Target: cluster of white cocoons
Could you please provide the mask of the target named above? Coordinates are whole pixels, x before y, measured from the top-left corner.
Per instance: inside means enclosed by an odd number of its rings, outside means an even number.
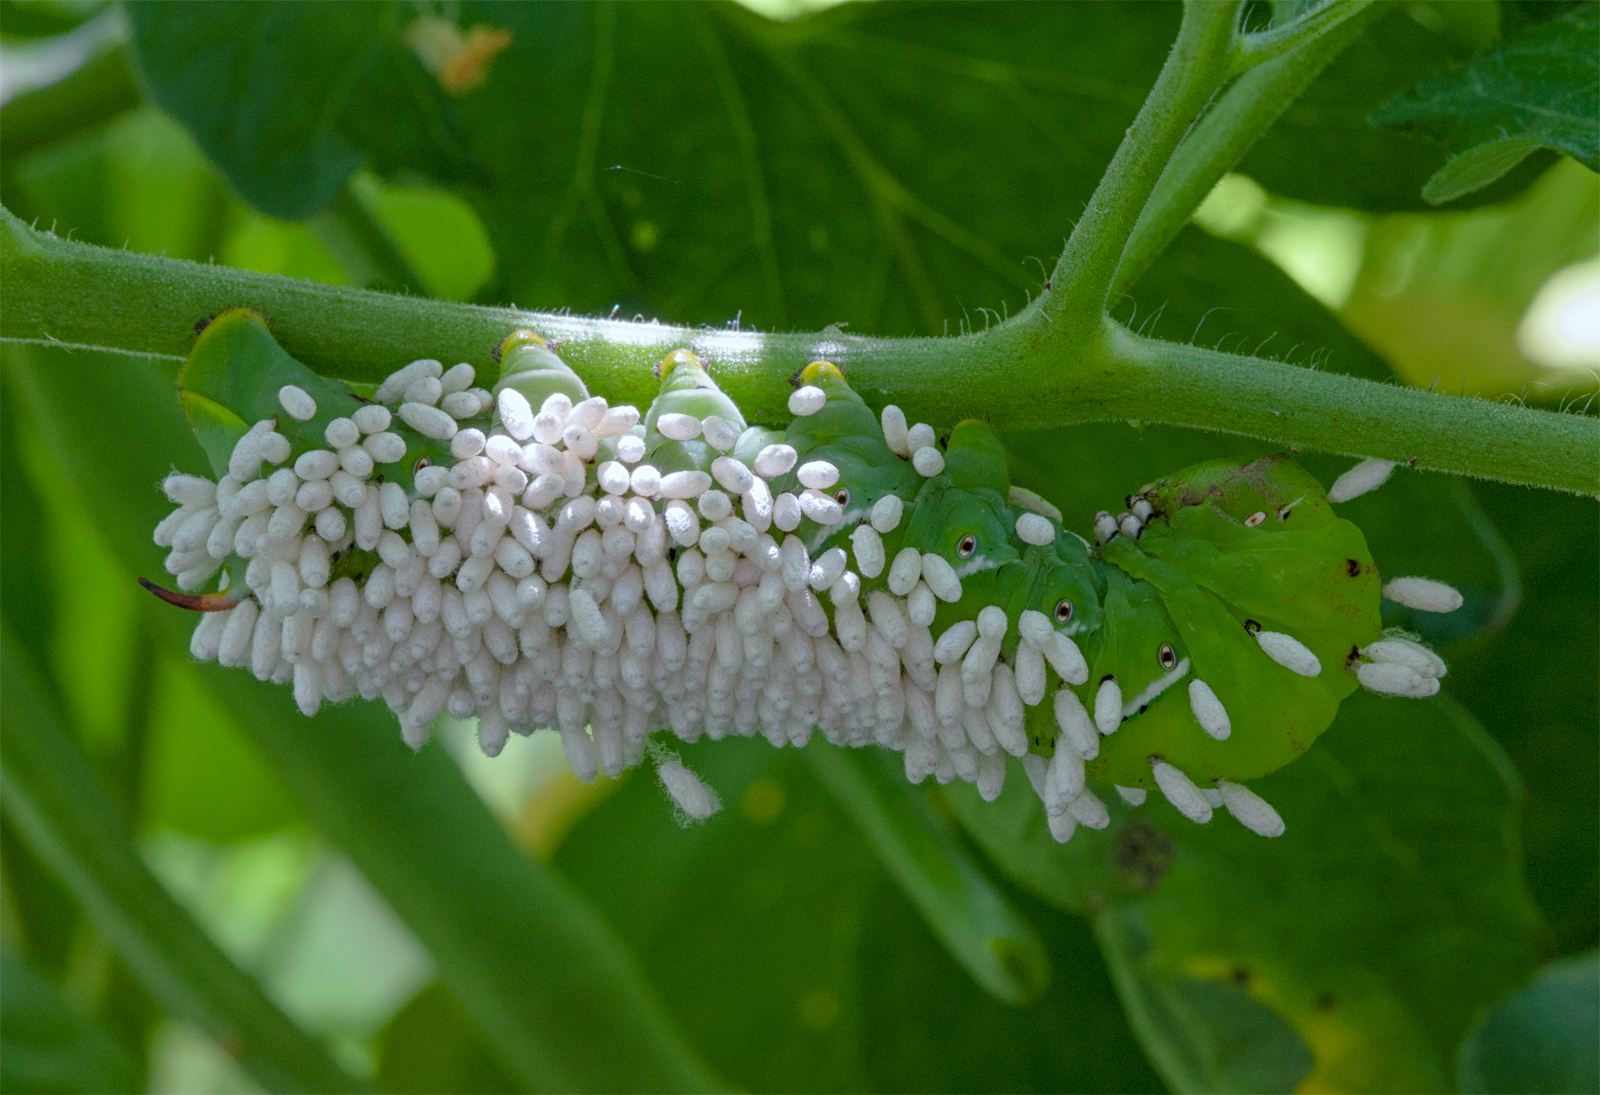
[[[946,559],[907,547],[888,559],[882,537],[900,525],[904,501],[882,498],[842,546],[812,556],[795,532],[806,517],[824,527],[841,523],[837,468],[823,459],[800,463],[792,446],[769,444],[747,465],[733,456],[740,430],[724,418],[663,413],[656,427],[669,440],[703,439],[718,454],[709,470],[664,471],[649,464],[638,409],[553,394],[535,409],[519,392],[475,389],[473,368],[423,359],[394,372],[365,406],[325,427],[326,446],[291,458],[291,444],[271,419],[256,423],[237,444],[220,483],[174,472],[162,485],[176,509],[154,531],[181,589],[199,589],[231,555],[246,560],[245,572],[219,581],[234,606],[201,615],[190,653],[292,686],[303,714],[357,695],[386,700],[410,746],[420,748],[438,714],[477,719],[480,747],[496,756],[511,734],[555,729],[576,776],[617,775],[649,754],[683,818],[697,821],[718,809],[716,794],[648,735],[666,730],[686,742],[760,734],[775,746],[804,746],[816,730],[838,746],[876,745],[902,752],[908,780],[969,781],[990,802],[1001,793],[1008,754],[1021,759],[1057,840],[1109,823],[1107,807],[1085,787],[1085,765],[1124,718],[1124,700],[1114,679],[1101,685],[1090,713],[1069,687],[1047,695],[1047,665],[1071,685],[1086,683],[1089,669],[1077,645],[1042,612],[1022,612],[1015,658],[1000,658],[1010,620],[997,606],[932,635],[937,603],[959,601],[962,583]],[[1154,781],[1186,816],[1206,821],[1220,804],[1257,832],[1275,836],[1284,827],[1271,807],[1237,784],[1205,791],[1159,760]],[[1370,645],[1360,672],[1367,687],[1409,695],[1436,691],[1444,663],[1414,641],[1392,638]],[[881,417],[888,446],[928,478],[944,470],[933,429],[888,406]],[[389,429],[396,417],[420,435],[448,443],[455,464],[417,467],[410,492],[379,470],[406,457],[407,442]],[[1029,753],[1025,709],[1049,702],[1059,733],[1051,760]],[[1315,655],[1288,635],[1261,632],[1262,649],[1298,673],[1320,673]],[[1208,735],[1228,737],[1228,713],[1203,681],[1189,683],[1190,705]],[[317,416],[314,397],[292,384],[278,393],[283,413],[300,423]],[[1097,516],[1096,533],[1136,535],[1151,513]],[[1025,513],[1015,529],[1024,543],[1048,544],[1056,534],[1048,518]],[[342,553],[356,549],[381,559],[365,575],[334,577]],[[806,385],[788,401],[797,417],[819,412],[827,395]],[[490,431],[460,425],[494,407]],[[770,483],[793,472],[799,486],[776,494]],[[889,588],[862,593],[862,581],[883,575]]]
[[[555,728],[578,777],[618,773],[642,760],[652,731],[669,730],[685,741],[760,733],[775,745],[804,745],[816,729],[841,746],[876,744],[903,751],[911,780],[966,778],[990,800],[1000,793],[1006,753],[1024,756],[1023,701],[1012,667],[997,662],[1007,618],[998,608],[950,631],[938,649],[929,630],[939,601],[958,601],[962,585],[946,560],[907,548],[888,561],[880,535],[899,526],[904,504],[883,499],[842,547],[811,556],[794,532],[803,518],[836,525],[844,514],[829,492],[839,474],[826,460],[797,465],[794,448],[770,444],[747,466],[730,455],[739,431],[721,418],[662,415],[659,429],[668,438],[703,438],[720,453],[710,471],[663,471],[647,464],[637,409],[555,395],[535,409],[517,392],[474,389],[471,367],[419,360],[388,377],[368,406],[326,427],[327,446],[290,459],[290,443],[269,418],[241,438],[220,483],[175,473],[162,486],[178,508],[155,531],[180,588],[197,589],[232,554],[247,561],[236,606],[202,614],[190,652],[292,686],[302,713],[357,695],[386,700],[410,745],[421,747],[437,714],[478,718],[480,746],[495,756],[511,734]],[[419,468],[412,493],[378,471],[407,453],[391,416],[430,438],[449,441],[456,464]],[[703,817],[716,798],[674,758],[657,757],[661,779],[688,818]],[[1042,702],[1043,658],[1061,666],[1082,664],[1075,646],[1050,630],[1023,671],[1029,702]],[[333,577],[337,555],[354,547],[382,559],[363,578]],[[909,459],[935,450],[931,426],[911,427],[890,407]],[[305,390],[287,385],[279,403],[296,422],[315,417],[316,403]],[[798,414],[816,413],[823,392],[801,388],[790,402]],[[492,404],[496,411],[489,434],[459,425]],[[799,493],[774,493],[768,483],[795,470]],[[890,590],[861,594],[861,579],[886,572]],[[918,470],[937,475],[936,462],[924,456]],[[607,438],[615,460],[598,453]]]

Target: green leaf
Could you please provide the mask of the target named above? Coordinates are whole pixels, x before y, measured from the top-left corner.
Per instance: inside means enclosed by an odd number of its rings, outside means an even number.
[[[500,1066],[469,1015],[441,983],[429,984],[396,1013],[378,1036],[377,1080],[384,1091],[402,1095],[456,1092],[486,1095],[519,1091],[517,1084]]]
[[[1526,977],[1532,965],[1538,918],[1521,877],[1515,820],[1520,792],[1503,754],[1463,709],[1446,699],[1409,702],[1360,692],[1346,701],[1335,724],[1302,759],[1252,786],[1285,816],[1287,834],[1265,842],[1223,815],[1204,828],[1186,822],[1164,803],[1149,807],[1152,822],[1173,835],[1180,851],[1156,893],[1116,914],[1121,920],[1101,941],[1148,937],[1150,950],[1111,948],[1107,958],[1115,970],[1136,962],[1159,974],[1234,982],[1277,1011],[1310,1047],[1314,1064],[1303,1086],[1312,1089],[1415,1091],[1446,1087],[1458,1041],[1479,1010]],[[1158,1064],[1182,1052],[1159,1046],[1150,1049]]]
[[[390,13],[387,5],[325,2],[301,8],[264,3],[222,2],[202,17],[163,5],[132,5],[127,12],[137,59],[149,96],[164,109],[182,120],[247,200],[272,215],[295,220],[330,207],[363,156],[335,127],[343,105],[380,52],[378,33]]]
[[[193,1020],[215,1037],[233,1044],[242,1066],[269,1088],[296,1091],[349,1091],[361,1088],[267,999],[255,982],[233,965],[151,875],[85,761],[62,732],[35,670],[8,625],[0,657],[3,661],[3,766],[0,771],[9,816],[37,854],[67,883],[90,916],[148,988],[170,1011]]]
[[[0,955],[0,975],[5,987],[0,999],[0,1086],[6,1090],[48,1093],[131,1091],[143,1086],[139,1068],[99,1025],[76,1011],[57,988],[8,947]]]
[[[875,750],[866,756],[820,744],[804,753],[816,773],[870,841],[881,862],[947,948],[982,987],[1009,1004],[1027,1003],[1043,992],[1050,980],[1049,961],[1033,928],[959,846],[948,826],[930,810],[921,793],[905,782],[901,757]]]
[[[1434,207],[1421,196],[1424,184],[1444,166],[1449,150],[1427,134],[1377,126],[1368,118],[1387,101],[1447,66],[1468,61],[1473,47],[1430,7],[1418,4],[1396,5],[1333,63],[1243,159],[1237,169],[1255,179],[1273,193],[1321,205],[1337,206],[1372,212],[1419,211]],[[1544,152],[1531,157],[1492,185],[1476,191],[1456,208],[1507,199],[1522,190],[1548,167],[1553,157]],[[1454,2],[1441,7],[1451,9],[1467,6]]]
[[[360,150],[383,175],[419,173],[453,187],[473,201],[500,258],[497,298],[528,306],[650,313],[688,322],[818,328],[837,321],[860,331],[935,333],[984,320],[976,309],[1016,310],[1040,282],[1033,261],[1053,254],[1144,98],[1176,31],[1178,11],[1169,5],[943,6],[850,5],[785,23],[731,5],[460,5],[460,28],[481,24],[511,32],[510,47],[484,66],[485,83],[458,96],[446,91],[406,45],[411,8],[363,6],[364,15],[329,16],[323,7],[263,4],[132,11],[132,33],[146,82],[249,200],[283,216],[328,206]],[[1013,209],[1047,194],[1051,216],[1018,219]],[[303,167],[301,177],[284,179],[278,160]]]
[[[1488,186],[1540,146],[1566,153],[1596,172],[1600,167],[1600,5],[1585,2],[1560,17],[1531,26],[1499,48],[1423,80],[1384,103],[1373,115],[1373,123],[1430,135],[1452,150],[1454,156],[1424,184],[1423,198],[1435,205]]]
[[[1127,1092],[1160,1091],[1161,1084],[1130,1028],[1088,923],[1015,894],[1008,894],[1040,932],[1055,977],[1050,988],[1029,1006],[1011,1007],[979,989],[924,926],[909,902],[885,881],[868,909],[859,952],[864,1005],[862,1037],[874,1090],[889,1092],[938,1091],[1040,1091]]]
[[[1545,953],[1568,954],[1594,947],[1600,934],[1600,747],[1594,728],[1600,724],[1600,630],[1587,624],[1600,618],[1600,514],[1592,501],[1481,483],[1476,489],[1489,515],[1512,542],[1523,577],[1523,600],[1507,628],[1492,641],[1461,644],[1449,652],[1451,674],[1444,683],[1481,719],[1510,756],[1529,788],[1521,833],[1529,885],[1551,927]]]
[[[1590,1093],[1600,1088],[1600,954],[1592,950],[1585,954],[1553,962],[1542,968],[1532,983],[1497,1002],[1462,1044],[1459,1062],[1459,1087],[1466,1093]]]
[[[731,738],[682,748],[683,761],[720,795],[724,809],[702,825],[680,829],[665,792],[646,770],[636,770],[572,829],[554,859],[629,944],[670,1013],[678,1017],[693,1045],[732,1083],[749,1091],[862,1091],[869,1086],[862,1056],[862,986],[856,964],[865,910],[886,881],[871,851],[799,755],[763,741]]]
[[[1487,186],[1504,175],[1541,147],[1545,147],[1539,140],[1529,137],[1513,137],[1505,139],[1485,141],[1455,155],[1423,185],[1422,197],[1432,205],[1442,204]]]
[[[1113,969],[1129,1017],[1171,1089],[1184,1092],[1278,1092],[1295,1090],[1313,1067],[1312,1053],[1306,1043],[1280,1015],[1233,981],[1192,977],[1164,970],[1151,961],[1152,945],[1136,908],[1121,907],[1104,912],[1096,921],[1096,930]]]
[[[732,737],[683,748],[685,762],[722,795],[724,809],[703,824],[680,830],[665,793],[646,772],[637,771],[575,826],[555,856],[634,948],[665,1001],[709,1059],[735,1082],[754,1091],[1153,1090],[1158,1086],[1119,1012],[1109,979],[1086,926],[1005,889],[1000,894],[1035,925],[1057,975],[1042,996],[1022,1007],[1007,1005],[979,987],[875,859],[873,847],[816,777],[808,757]]]

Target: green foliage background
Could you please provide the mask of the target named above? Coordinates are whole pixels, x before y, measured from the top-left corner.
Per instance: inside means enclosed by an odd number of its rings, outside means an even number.
[[[1600,834],[1598,517],[1592,500],[1408,472],[1348,507],[1387,573],[1425,573],[1461,587],[1468,606],[1449,618],[1391,617],[1437,643],[1453,669],[1436,701],[1402,703],[1360,692],[1305,759],[1261,782],[1290,831],[1269,844],[1223,818],[1202,830],[1159,803],[1056,847],[1018,770],[992,806],[961,785],[915,792],[930,824],[977,864],[1044,944],[1049,986],[1020,1007],[986,994],[925,920],[825,763],[757,741],[695,746],[685,752],[728,805],[711,823],[682,831],[648,774],[577,785],[551,735],[516,741],[491,763],[449,719],[414,757],[382,709],[350,704],[303,721],[282,692],[186,658],[186,619],[142,596],[132,578],[161,571],[148,532],[166,506],[154,486],[167,469],[205,470],[174,397],[175,362],[5,344],[1,409],[7,728],[0,1087],[13,1090],[245,1090],[292,1086],[173,1000],[209,966],[172,961],[159,981],[71,888],[62,860],[19,831],[16,733],[65,742],[58,792],[98,802],[109,856],[123,826],[176,903],[358,1082],[393,1091],[664,1088],[629,1021],[607,1016],[600,982],[653,998],[709,1074],[748,1090],[1513,1090],[1594,1090],[1595,1024],[1559,1020],[1594,1008]],[[0,116],[0,198],[17,215],[81,240],[301,277],[453,299],[698,324],[900,335],[957,332],[1016,310],[1035,291],[1157,73],[1179,20],[1171,4],[848,5],[782,23],[731,5],[333,3],[134,4],[117,10],[129,36],[66,78],[71,95],[19,97]],[[1342,317],[1261,254],[1259,233],[1186,230],[1115,311],[1167,338],[1263,349],[1293,363],[1426,386],[1428,366],[1374,351],[1484,296],[1512,323],[1550,271],[1595,252],[1593,5],[1474,2],[1388,9],[1240,164],[1277,202],[1340,207],[1372,241]],[[1007,433],[1017,480],[1053,499],[1077,528],[1140,484],[1202,458],[1267,451],[1240,438],[1124,423]],[[1553,76],[1570,117],[1536,131],[1504,174],[1460,163],[1503,118],[1459,101],[1461,81],[1523,65],[1533,43],[1577,42]],[[1402,222],[1512,265],[1494,284],[1425,284],[1415,314],[1380,307],[1379,250]],[[481,85],[453,95],[420,63],[405,34],[420,15],[512,32]],[[5,0],[0,25],[11,48],[69,30],[90,8]],[[1560,246],[1508,250],[1483,217],[1562,227]],[[1448,165],[1482,185],[1438,211],[1422,195]],[[562,1010],[592,1016],[585,1041],[551,1049]],[[1523,362],[1487,385],[1517,390],[1541,375]],[[1304,453],[1325,482],[1347,462]]]

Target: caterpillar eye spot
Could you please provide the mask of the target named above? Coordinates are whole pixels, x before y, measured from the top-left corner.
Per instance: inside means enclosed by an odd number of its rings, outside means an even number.
[[[1158,659],[1159,663],[1163,669],[1170,670],[1176,666],[1178,659],[1176,653],[1170,644],[1163,644],[1158,651]]]
[[[1075,607],[1072,601],[1068,599],[1063,599],[1056,605],[1054,613],[1057,622],[1063,624],[1070,622],[1074,614]]]
[[[1247,619],[1244,624],[1245,632],[1253,637],[1259,633],[1262,629],[1261,625],[1256,621],[1252,619]]]
[[[1362,564],[1357,560],[1352,558],[1347,560],[1347,572],[1350,577],[1359,577],[1362,572]]]
[[[1258,527],[1263,524],[1266,518],[1266,511],[1256,511],[1246,518],[1243,523],[1247,527],[1253,528]]]
[[[959,557],[963,559],[970,558],[975,552],[977,545],[977,541],[975,536],[971,534],[967,534],[962,537],[957,545],[957,553]]]
[[[1278,508],[1275,512],[1276,519],[1280,521],[1285,521],[1291,514],[1293,510],[1293,504],[1287,504]]]
[[[422,456],[417,459],[413,466],[412,471],[413,478],[421,470],[432,465],[432,461],[427,456]]]
[[[849,504],[851,496],[850,491],[846,488],[840,488],[834,495],[834,500],[839,506],[843,507]]]

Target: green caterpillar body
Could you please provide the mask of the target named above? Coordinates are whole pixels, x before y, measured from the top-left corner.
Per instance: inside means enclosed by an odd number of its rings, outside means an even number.
[[[1101,685],[1114,680],[1121,695],[1120,717],[1087,765],[1087,777],[1125,787],[1152,787],[1151,758],[1165,759],[1203,786],[1258,778],[1297,758],[1331,723],[1341,700],[1358,686],[1350,667],[1362,648],[1379,638],[1379,578],[1360,530],[1334,514],[1319,483],[1281,453],[1246,465],[1217,460],[1170,475],[1140,493],[1152,510],[1138,537],[1117,536],[1093,549],[1052,518],[1053,538],[1046,546],[1021,542],[1016,520],[1029,510],[1009,504],[1010,487],[1004,447],[987,425],[970,419],[959,424],[946,439],[943,473],[924,480],[890,450],[878,420],[832,366],[812,365],[801,377],[829,393],[823,410],[791,423],[786,438],[805,460],[827,459],[840,470],[836,491],[850,500],[839,525],[801,529],[817,550],[843,544],[885,493],[896,493],[906,506],[900,526],[882,536],[889,559],[905,546],[944,558],[962,581],[959,601],[940,604],[931,630],[935,635],[995,604],[1009,620],[1000,658],[1016,659],[1022,613],[1039,612],[1079,647],[1088,667],[1087,680],[1068,682],[1047,665],[1046,695],[1070,688],[1085,711],[1094,711]],[[1265,654],[1254,635],[1261,631],[1294,634],[1317,658],[1321,671],[1308,678]],[[1221,741],[1200,729],[1186,685],[1203,680],[1227,711],[1232,731]],[[1049,758],[1061,731],[1051,703],[1029,705],[1026,724],[1030,750]],[[863,591],[883,587],[886,576],[862,577]]]
[[[752,425],[688,350],[661,362],[659,394],[645,413],[597,398],[539,337],[522,331],[502,342],[494,391],[473,387],[473,367],[414,360],[369,392],[320,377],[282,351],[256,314],[234,310],[206,327],[180,377],[180,396],[217,479],[173,473],[162,486],[177,508],[153,533],[181,590],[159,595],[202,614],[190,652],[292,685],[303,713],[355,695],[386,700],[414,748],[440,713],[477,718],[480,745],[493,756],[512,733],[557,729],[575,774],[618,773],[646,757],[650,734],[671,731],[686,741],[760,732],[776,745],[804,745],[816,729],[841,746],[875,744],[903,752],[909,780],[965,778],[993,800],[1015,756],[1042,799],[1056,840],[1109,817],[1084,780],[1110,782],[1133,804],[1153,785],[1190,819],[1205,822],[1218,801],[1255,832],[1276,836],[1283,820],[1242,785],[1302,755],[1358,684],[1390,695],[1431,696],[1446,666],[1413,638],[1379,630],[1379,597],[1446,612],[1460,595],[1420,578],[1381,582],[1360,530],[1334,514],[1320,485],[1286,456],[1202,464],[1144,487],[1121,516],[1095,515],[1093,543],[1071,531],[1045,500],[1012,487],[1004,444],[984,422],[960,421],[942,440],[892,407],[875,414],[829,362],[803,369],[789,422]],[[704,817],[715,799],[685,770],[662,779],[687,814]]]

